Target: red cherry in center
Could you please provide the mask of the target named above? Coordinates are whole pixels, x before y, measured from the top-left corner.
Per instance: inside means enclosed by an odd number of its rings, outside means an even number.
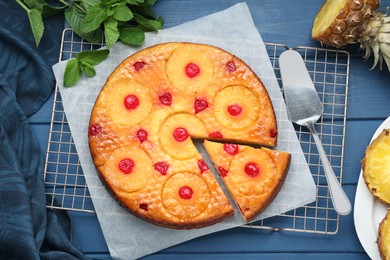
[[[172,95],[168,92],[165,93],[160,95],[159,96],[159,100],[161,103],[162,104],[166,106],[170,106],[172,102]]]
[[[163,175],[166,175],[167,171],[168,171],[169,165],[164,162],[158,162],[154,165],[154,169],[158,171]]]
[[[133,160],[127,158],[125,159],[124,159],[120,161],[118,166],[121,171],[126,174],[129,174],[133,172],[133,169],[135,165],[133,161]]]
[[[181,198],[186,200],[191,199],[191,198],[193,194],[193,189],[188,186],[182,186],[179,190],[179,195]]]
[[[176,141],[181,142],[185,141],[189,136],[188,132],[185,128],[179,127],[175,129],[173,133],[173,136]]]
[[[144,203],[143,203],[139,205],[139,208],[145,211],[148,211],[148,204]]]
[[[207,107],[208,109],[208,102],[206,100],[200,99],[196,99],[194,103],[195,114],[196,114],[206,109]]]
[[[222,167],[218,167],[218,170],[220,174],[222,177],[226,177],[228,174],[228,170],[227,170]]]
[[[199,66],[193,63],[190,63],[186,65],[185,70],[186,75],[190,78],[193,78],[199,75],[200,71],[200,70]]]
[[[217,131],[215,132],[209,133],[208,137],[209,136],[211,138],[223,138],[223,136],[221,132]]]
[[[223,149],[224,147],[225,152],[229,154],[230,155],[234,156],[235,155],[239,152],[239,149],[237,144],[224,144]]]
[[[95,135],[99,134],[102,130],[101,126],[97,124],[91,124],[89,128],[89,134],[93,136],[94,135]]]
[[[275,129],[271,129],[270,132],[270,136],[273,138],[277,137],[278,133],[279,132]]]
[[[138,71],[141,70],[145,65],[145,63],[141,61],[142,62],[137,61],[139,62],[135,62],[133,66],[137,72]]]
[[[147,130],[146,132],[144,129],[139,129],[136,134],[137,137],[141,143],[142,143],[147,140],[148,136]]]
[[[127,95],[124,99],[124,107],[125,105],[126,109],[131,110],[137,108],[139,104],[140,103],[138,98],[136,98],[138,97],[132,94],[129,95]]]
[[[246,174],[251,177],[255,177],[259,175],[260,171],[259,167],[258,167],[257,163],[253,162],[250,162],[246,164],[244,169]]]
[[[231,104],[233,105],[229,105],[227,109],[228,113],[233,116],[238,116],[242,111],[242,107],[240,105],[236,104]]]
[[[232,61],[231,61],[227,63],[226,66],[227,69],[229,73],[231,73],[235,71],[236,71],[236,67],[234,62]]]
[[[199,163],[197,163],[201,173],[202,173],[209,169],[207,165],[203,159],[201,159],[197,162]]]

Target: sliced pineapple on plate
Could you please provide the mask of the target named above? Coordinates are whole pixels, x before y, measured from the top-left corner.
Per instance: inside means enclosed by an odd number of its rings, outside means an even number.
[[[390,129],[384,129],[380,135],[368,146],[366,150],[364,159],[362,161],[363,176],[369,190],[377,199],[386,205],[390,206]]]
[[[381,222],[379,226],[378,235],[378,240],[377,242],[379,251],[382,259],[390,259],[390,210],[389,208],[385,217]]]

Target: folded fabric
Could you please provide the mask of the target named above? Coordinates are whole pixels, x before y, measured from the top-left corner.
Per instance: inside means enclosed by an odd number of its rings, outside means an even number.
[[[0,14],[2,18],[0,22],[0,95],[0,255],[2,259],[83,259],[83,254],[71,243],[70,236],[69,219],[63,217],[59,218],[56,212],[47,210],[43,173],[43,165],[42,153],[32,133],[27,117],[35,113],[50,96],[55,83],[51,68],[58,58],[58,54],[60,42],[59,37],[63,27],[63,17],[53,18],[45,29],[46,40],[42,41],[40,48],[36,48],[34,40],[30,37],[31,32],[25,11],[14,1],[0,1]]]

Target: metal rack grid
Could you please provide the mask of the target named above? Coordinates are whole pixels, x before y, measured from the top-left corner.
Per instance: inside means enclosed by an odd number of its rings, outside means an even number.
[[[304,60],[319,96],[323,105],[324,111],[322,116],[316,125],[316,130],[320,138],[332,167],[339,182],[342,182],[343,163],[348,91],[349,69],[350,55],[345,51],[300,46],[292,48],[301,54]],[[293,124],[316,185],[317,191],[316,200],[309,204],[272,218],[262,220],[252,224],[247,225],[248,227],[307,232],[326,234],[337,234],[339,223],[339,214],[334,210],[329,191],[325,175],[317,149],[309,131],[304,127]],[[273,67],[280,86],[282,86],[278,60],[279,55],[289,47],[278,44],[265,44]]]
[[[318,93],[324,105],[324,112],[317,124],[316,128],[332,166],[339,181],[341,182],[343,165],[348,85],[349,69],[349,62],[350,58],[348,52],[299,46],[295,48],[303,57],[313,80]],[[49,139],[45,164],[45,183],[47,198],[47,207],[51,208],[94,213],[92,201],[86,184],[81,166],[62,104],[61,98],[58,87],[55,88]],[[339,216],[333,207],[323,169],[314,141],[307,129],[295,125],[296,132],[316,185],[317,191],[317,196],[314,202],[289,212],[253,223],[243,227],[327,234],[334,234],[338,232]],[[64,29],[61,50],[59,60],[65,60],[72,58],[74,54],[81,51],[99,48],[103,43],[93,45],[83,41],[69,29]],[[280,86],[281,84],[278,57],[285,50],[289,48],[285,45],[266,43],[266,48]]]

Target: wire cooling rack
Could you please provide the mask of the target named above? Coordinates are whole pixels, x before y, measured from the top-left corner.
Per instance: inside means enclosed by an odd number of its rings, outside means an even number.
[[[293,48],[301,54],[309,71],[324,107],[323,115],[316,125],[316,129],[338,180],[342,181],[347,100],[350,55],[345,51],[324,49],[300,46]],[[59,89],[56,85],[45,165],[45,183],[48,208],[87,212],[94,213],[93,203],[88,190],[72,136],[63,107]],[[337,234],[339,223],[339,216],[333,207],[322,165],[314,141],[307,129],[295,125],[295,129],[303,151],[316,185],[317,191],[316,201],[294,210],[244,226],[250,228],[257,228],[326,234]],[[92,44],[85,42],[77,36],[69,29],[64,29],[59,61],[73,58],[74,54],[81,51],[95,49],[103,46],[103,42],[99,44]],[[281,82],[278,59],[279,55],[288,48],[286,45],[266,43],[266,48],[280,86]]]

